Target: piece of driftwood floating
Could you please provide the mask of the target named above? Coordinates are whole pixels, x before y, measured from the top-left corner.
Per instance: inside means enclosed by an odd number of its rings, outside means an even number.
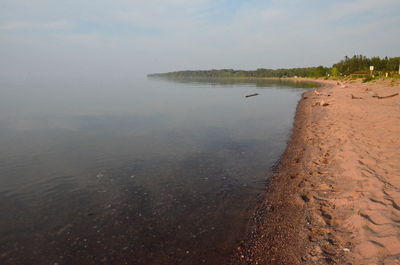
[[[383,99],[393,97],[399,95],[399,93],[394,93],[396,94],[393,94],[385,96],[374,95],[371,97],[375,97],[379,99]]]
[[[246,95],[245,98],[256,96],[260,95],[257,93],[253,93],[255,94]]]

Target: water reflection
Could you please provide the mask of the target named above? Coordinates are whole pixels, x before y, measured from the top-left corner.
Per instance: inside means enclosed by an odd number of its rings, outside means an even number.
[[[290,89],[284,84],[275,84],[262,91],[262,95],[250,101],[242,96],[264,86],[252,82],[226,83],[174,83],[157,80],[139,82],[133,87],[98,88],[102,95],[93,94],[93,90],[82,90],[80,101],[68,94],[45,96],[53,102],[47,106],[38,96],[26,105],[26,100],[11,94],[9,99],[17,103],[4,111],[0,119],[0,210],[0,262],[4,264],[222,264],[245,232],[247,221],[270,173],[270,169],[284,149],[300,90]],[[91,104],[94,97],[99,99],[99,105]],[[69,108],[68,100],[72,105],[80,107]],[[75,91],[76,87],[71,87],[68,91]],[[19,113],[12,111],[18,106]],[[59,101],[65,104],[53,104]]]
[[[211,79],[199,78],[191,78],[155,77],[151,77],[151,79],[155,79],[173,82],[177,83],[196,84],[204,84],[220,86],[228,86],[237,85],[241,86],[246,85],[253,87],[255,86],[258,88],[266,88],[273,87],[283,89],[291,89],[289,88],[301,89],[314,88],[320,86],[313,82],[308,81],[304,81],[293,79],[281,79],[277,78],[273,79],[264,78],[266,79],[258,78],[226,78],[228,79],[220,78]]]

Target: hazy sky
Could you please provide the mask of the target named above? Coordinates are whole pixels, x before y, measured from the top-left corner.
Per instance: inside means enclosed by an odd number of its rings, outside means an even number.
[[[52,77],[56,78],[65,77],[123,77],[175,70],[225,68],[248,69],[325,65],[329,66],[346,55],[361,54],[369,56],[400,56],[400,0],[250,0],[246,1],[228,0],[69,0],[0,0],[0,79],[10,80]]]

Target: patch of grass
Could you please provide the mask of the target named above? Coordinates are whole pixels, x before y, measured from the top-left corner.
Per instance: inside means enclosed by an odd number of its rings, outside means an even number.
[[[373,78],[375,77],[369,76],[367,77],[366,77],[361,81],[364,83],[369,82],[375,79]]]

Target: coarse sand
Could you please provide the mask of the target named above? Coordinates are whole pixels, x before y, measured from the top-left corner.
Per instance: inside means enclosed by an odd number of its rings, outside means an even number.
[[[253,217],[247,239],[238,246],[230,264],[382,264],[387,265],[400,264],[400,94],[399,80],[381,80],[364,83],[360,81],[339,81],[325,80],[320,82],[323,87],[304,93],[298,106],[291,138],[274,175],[268,181],[266,196]]]

